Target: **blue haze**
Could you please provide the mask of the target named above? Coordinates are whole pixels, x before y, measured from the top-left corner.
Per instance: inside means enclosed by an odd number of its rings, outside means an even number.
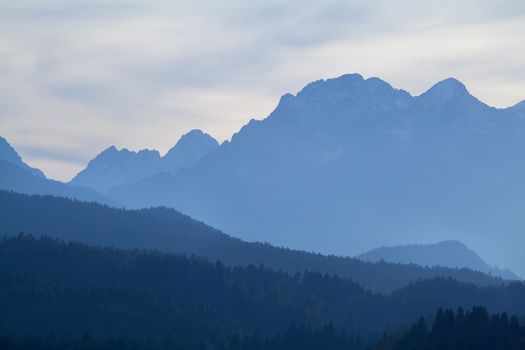
[[[507,109],[489,107],[471,95],[463,84],[454,78],[441,81],[420,96],[413,96],[377,78],[364,79],[359,74],[350,74],[334,79],[314,81],[296,95],[284,94],[275,110],[264,120],[252,120],[227,142],[205,157],[189,170],[176,175],[158,174],[133,184],[113,188],[108,193],[111,198],[130,207],[170,206],[244,239],[266,241],[274,244],[327,253],[353,255],[379,246],[453,239],[461,240],[479,252],[486,259],[525,275],[524,232],[525,165],[523,158],[525,147],[525,107],[523,103]]]

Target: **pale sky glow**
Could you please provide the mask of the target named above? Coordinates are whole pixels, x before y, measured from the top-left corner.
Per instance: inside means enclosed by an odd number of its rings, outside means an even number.
[[[67,181],[93,157],[109,145],[134,149],[153,148],[165,153],[185,131],[199,127],[221,141],[227,139],[251,118],[265,118],[285,92],[295,93],[310,81],[355,72],[367,77],[376,76],[417,96],[439,80],[452,76],[464,82],[474,96],[495,107],[507,107],[525,99],[525,1],[496,1],[359,1],[338,0],[324,1],[222,1],[24,0],[0,0],[0,132],[21,154],[27,162],[42,169],[50,177]]]

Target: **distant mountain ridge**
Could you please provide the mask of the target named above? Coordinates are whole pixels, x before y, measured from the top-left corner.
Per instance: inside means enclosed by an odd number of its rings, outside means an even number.
[[[88,187],[104,193],[113,186],[128,184],[163,172],[174,174],[182,170],[190,168],[203,157],[217,148],[219,144],[214,138],[198,129],[194,129],[181,137],[174,147],[169,150],[163,158],[158,151],[145,149],[136,152],[125,149],[119,150],[114,146],[109,147],[90,161],[86,168],[76,175],[69,183],[71,185]]]
[[[97,246],[131,249],[152,249],[168,252],[203,257],[212,261],[219,260],[230,266],[264,265],[271,269],[294,274],[298,271],[314,271],[337,275],[342,278],[350,279],[370,290],[381,292],[390,292],[406,286],[415,280],[443,277],[483,286],[504,284],[502,279],[466,269],[434,268],[427,268],[419,266],[384,263],[368,263],[357,259],[323,255],[290,249],[275,247],[268,244],[245,242],[227,235],[222,232],[171,209],[159,208],[136,210],[127,210],[112,208],[92,203],[86,203],[48,196],[30,196],[0,191],[0,236],[11,236],[22,232],[35,235],[43,235],[68,241],[76,241]]]
[[[176,144],[163,156],[164,166],[168,173],[174,174],[183,169],[189,169],[195,165],[199,160],[219,147],[218,141],[208,134],[198,129],[194,129],[183,135]]]
[[[353,256],[376,246],[401,244],[421,235],[425,241],[441,241],[455,231],[455,238],[472,245],[484,256],[500,265],[508,266],[521,275],[525,275],[525,257],[519,247],[525,246],[525,218],[522,214],[525,210],[525,188],[522,184],[525,173],[525,121],[521,104],[505,109],[498,109],[487,105],[470,94],[463,83],[451,78],[441,81],[419,96],[413,96],[377,78],[365,79],[356,73],[310,83],[295,95],[285,93],[273,112],[264,120],[252,120],[228,141],[188,171],[172,176],[155,176],[127,185],[113,187],[107,192],[111,198],[132,208],[162,205],[173,207],[243,239],[268,241],[277,245]],[[261,221],[260,212],[265,212],[266,219]]]
[[[0,160],[11,163],[39,177],[45,178],[44,173],[39,169],[31,167],[23,161],[19,154],[16,151],[7,141],[7,140],[0,135]]]
[[[38,169],[28,166],[9,143],[4,138],[0,137],[0,190],[4,190],[27,194],[45,194],[74,199],[116,205],[116,203],[99,193],[91,189],[80,187],[74,187],[55,180],[47,179],[43,173]]]
[[[358,259],[369,262],[378,262],[382,260],[386,262],[408,264],[415,264],[423,266],[441,266],[455,268],[467,268],[507,279],[515,280],[519,279],[513,272],[507,269],[503,270],[498,268],[492,267],[480,258],[478,254],[461,242],[452,240],[448,240],[432,244],[412,244],[408,245],[377,248],[356,256]]]

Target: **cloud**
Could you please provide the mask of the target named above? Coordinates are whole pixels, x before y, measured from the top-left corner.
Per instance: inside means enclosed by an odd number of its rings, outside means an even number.
[[[0,132],[21,150],[22,155],[31,165],[40,166],[52,177],[68,179],[101,150],[112,144],[133,149],[154,148],[164,152],[176,142],[180,135],[193,128],[201,128],[222,140],[227,139],[251,118],[262,118],[270,113],[282,93],[298,91],[310,81],[351,72],[380,77],[417,95],[444,77],[454,76],[466,83],[471,92],[487,103],[501,107],[511,105],[525,98],[525,52],[521,35],[525,30],[525,3],[521,1],[426,1],[402,0],[393,5],[391,1],[270,1],[250,3],[238,0],[221,1],[115,0],[101,1],[27,0],[1,3],[0,13]]]

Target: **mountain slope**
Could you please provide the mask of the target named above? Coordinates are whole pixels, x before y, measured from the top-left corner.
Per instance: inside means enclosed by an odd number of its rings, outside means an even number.
[[[170,206],[244,239],[269,241],[274,244],[315,251],[354,255],[378,246],[401,244],[408,241],[438,241],[452,237],[467,243],[493,262],[525,275],[525,258],[519,247],[525,246],[525,217],[521,214],[525,209],[525,187],[521,185],[525,174],[525,164],[522,160],[525,147],[525,120],[516,108],[501,110],[486,105],[471,95],[462,83],[454,79],[447,79],[435,85],[424,94],[415,97],[376,78],[364,79],[359,75],[353,74],[311,83],[295,95],[285,94],[276,108],[266,119],[251,121],[228,141],[188,171],[174,176],[156,176],[125,186],[118,186],[109,191],[109,196],[130,207]],[[259,215],[265,213],[264,221]]]
[[[90,161],[86,168],[74,177],[68,184],[91,188],[103,193],[114,186],[128,184],[163,172],[174,174],[184,169],[189,169],[203,157],[218,147],[217,141],[200,130],[193,130],[182,136],[175,146],[169,150],[165,156],[161,157],[158,151],[145,149],[138,152],[131,151],[127,149],[117,150],[115,146],[109,147]]]
[[[358,259],[369,262],[377,262],[382,260],[386,262],[406,264],[415,264],[423,266],[442,266],[454,268],[467,268],[507,279],[519,279],[516,275],[508,270],[503,270],[489,266],[486,262],[481,259],[478,254],[459,241],[448,240],[433,244],[409,245],[377,248],[356,256]]]
[[[163,166],[166,171],[172,174],[174,174],[183,169],[189,169],[195,165],[199,160],[216,149],[219,145],[217,141],[208,134],[204,133],[200,130],[194,129],[181,137],[174,147],[169,150],[163,158]]]
[[[270,268],[291,273],[307,270],[339,275],[344,278],[349,278],[363,286],[375,291],[388,292],[401,288],[416,280],[444,276],[479,285],[498,285],[502,283],[500,279],[465,269],[433,268],[426,268],[414,265],[406,265],[383,263],[367,263],[356,259],[322,255],[274,247],[267,244],[243,242],[170,209],[162,208],[138,210],[126,210],[47,196],[29,196],[0,191],[0,235],[11,235],[23,232],[38,235],[45,235],[69,241],[73,240],[93,245],[123,248],[155,249],[161,251],[200,256],[213,260],[219,260],[228,265],[256,265],[263,264]]]
[[[87,188],[69,186],[58,181],[50,180],[27,171],[14,164],[0,160],[0,190],[4,190],[27,194],[44,194],[92,202],[107,204],[115,204],[115,202],[108,199],[100,193]]]
[[[15,150],[5,139],[0,137],[0,190],[12,191],[27,194],[46,194],[80,200],[114,205],[117,204],[96,191],[87,188],[70,186],[61,182],[47,179],[41,171],[37,169],[29,167],[22,159]]]
[[[160,154],[156,151],[150,150],[142,150],[138,152],[129,151],[128,149],[117,150],[116,146],[111,146],[102,152],[89,162],[86,168],[77,174],[69,183],[70,185],[88,187],[103,193],[116,184],[124,184],[131,183],[140,179],[153,175],[162,171]]]
[[[6,139],[0,136],[0,160],[11,163],[31,173],[36,176],[40,177],[45,178],[44,173],[40,170],[36,168],[31,167],[25,163],[15,149],[10,145]]]

